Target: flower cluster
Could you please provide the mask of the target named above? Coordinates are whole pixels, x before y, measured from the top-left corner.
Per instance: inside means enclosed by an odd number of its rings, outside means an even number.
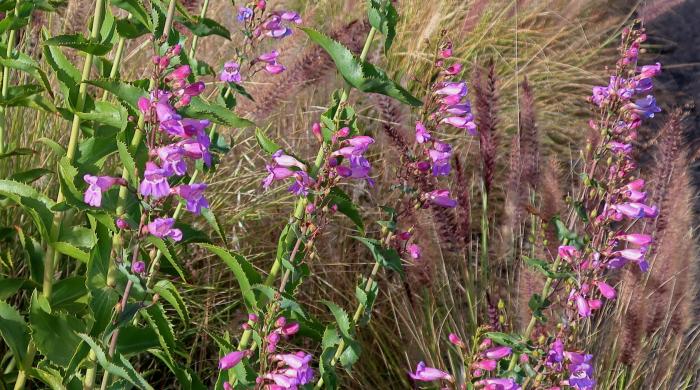
[[[267,3],[263,0],[255,2],[250,2],[244,6],[240,7],[237,16],[237,20],[244,25],[243,34],[247,43],[254,47],[256,42],[267,37],[275,39],[281,39],[292,34],[291,24],[301,24],[302,20],[300,15],[296,12],[290,11],[283,11],[267,12]],[[249,71],[253,74],[262,69],[268,73],[274,75],[284,72],[287,68],[276,61],[280,53],[276,50],[271,50],[249,61]],[[241,72],[241,67],[247,59],[239,53],[239,58],[225,63],[219,77],[221,81],[229,83],[241,83],[243,79]],[[260,66],[253,68],[256,64]]]
[[[179,54],[181,47],[177,45],[168,49],[164,55],[153,57],[155,77],[164,81],[168,89],[158,89],[152,92],[149,97],[141,97],[138,101],[137,106],[150,126],[146,135],[146,142],[148,149],[148,158],[137,193],[140,198],[150,206],[146,208],[147,216],[137,231],[162,238],[168,237],[176,241],[182,240],[182,232],[174,227],[175,219],[154,214],[169,196],[176,196],[185,201],[187,211],[197,214],[209,206],[203,194],[207,186],[205,183],[182,184],[172,187],[169,179],[186,175],[188,168],[188,161],[202,160],[206,165],[211,165],[211,156],[209,152],[210,140],[205,130],[211,123],[207,120],[184,118],[175,110],[189,104],[192,98],[202,93],[205,84],[201,82],[188,83],[187,80],[191,73],[190,67],[186,64],[170,69],[170,62]],[[102,193],[115,185],[126,185],[126,180],[119,178],[85,175],[84,179],[89,185],[84,197],[85,202],[96,207],[101,207]],[[122,228],[129,228],[129,223],[119,215],[118,225]],[[140,267],[133,264],[134,272],[140,273]]]

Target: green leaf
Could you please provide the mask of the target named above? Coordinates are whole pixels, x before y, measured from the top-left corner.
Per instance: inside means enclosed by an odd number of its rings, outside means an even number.
[[[40,83],[49,94],[52,94],[52,89],[46,73],[40,68],[39,64],[30,57],[22,53],[18,53],[16,58],[0,58],[0,65],[6,67],[19,70],[27,73],[33,77],[36,81]]]
[[[53,222],[53,215],[51,208],[55,205],[54,201],[36,191],[36,190],[28,185],[9,180],[0,180],[0,195],[3,195],[22,207],[32,218],[34,223],[45,242],[52,242],[53,240],[50,233]]]
[[[36,289],[31,297],[30,314],[30,325],[32,332],[32,338],[37,349],[54,363],[62,367],[66,367],[70,363],[73,353],[78,347],[80,340],[76,333],[84,332],[85,328],[85,324],[77,318],[64,313],[55,313],[51,312],[48,302],[43,296],[38,296]]]
[[[65,99],[68,99],[70,89],[80,84],[81,74],[75,66],[68,60],[59,47],[55,46],[43,46],[44,57],[55,73],[58,79],[62,93]]]
[[[204,208],[201,210],[201,214],[222,240],[225,246],[227,246],[227,240],[226,236],[221,228],[218,218],[211,210],[210,208]]]
[[[239,285],[247,307],[252,312],[257,310],[257,301],[254,293],[252,289],[251,284],[259,283],[261,279],[259,275],[243,256],[211,244],[198,244],[221,258],[232,271]]]
[[[161,280],[153,287],[153,291],[158,294],[174,307],[184,324],[189,324],[189,312],[187,307],[179,292],[173,283],[168,280]]]
[[[95,80],[87,81],[87,83],[108,91],[117,97],[122,102],[126,104],[129,108],[135,112],[138,112],[137,102],[140,97],[144,97],[148,94],[145,90],[137,86],[120,81],[107,79],[99,79]]]
[[[148,383],[121,354],[117,354],[111,362],[107,357],[103,349],[89,336],[87,334],[79,333],[78,337],[88,344],[95,354],[100,365],[108,372],[113,375],[124,379],[133,385],[141,389],[153,389]]]
[[[562,222],[556,215],[553,219],[558,239],[561,242],[565,242],[569,244],[573,245],[580,250],[584,245],[584,240],[574,232],[569,230],[564,222]]]
[[[126,129],[128,115],[127,111],[122,106],[102,101],[97,101],[93,110],[89,112],[76,112],[76,113],[80,119],[88,121],[93,121],[122,130]]]
[[[172,355],[177,349],[177,344],[175,336],[173,332],[172,326],[165,314],[164,310],[160,304],[156,304],[146,309],[144,315],[149,322],[152,328],[158,335],[159,342],[163,350],[172,362]]]
[[[361,351],[360,345],[357,341],[353,340],[345,339],[345,348],[341,355],[339,360],[343,368],[350,372],[352,365],[358,361]]]
[[[18,17],[14,15],[10,14],[6,14],[4,19],[0,21],[0,34],[10,30],[17,30],[27,25],[29,21],[29,17]]]
[[[129,174],[127,179],[130,185],[134,188],[138,188],[138,176],[136,173],[136,164],[134,159],[128,149],[125,143],[118,139],[116,142],[119,156],[123,167],[126,171],[132,173]]]
[[[112,48],[112,44],[91,41],[80,34],[73,34],[69,35],[61,35],[50,38],[44,41],[44,45],[51,46],[58,46],[69,47],[80,51],[98,56],[104,55],[110,52]]]
[[[380,242],[376,240],[357,236],[352,237],[361,242],[369,248],[374,258],[381,266],[390,268],[403,276],[404,274],[403,266],[399,255],[394,248],[384,248]]]
[[[211,104],[206,102],[198,96],[192,99],[189,105],[182,110],[182,114],[185,116],[197,119],[208,119],[217,124],[234,128],[242,128],[252,126],[255,124],[254,123],[238,116],[233,112],[224,107],[217,104]]]
[[[28,281],[22,278],[2,278],[0,281],[0,300],[4,300],[10,298],[19,291],[22,287],[26,285]]]
[[[174,257],[163,239],[156,237],[151,235],[147,237],[146,241],[154,246],[163,254],[170,264],[175,270],[183,281],[188,280],[185,276],[184,272]]]
[[[119,19],[115,21],[116,25],[116,30],[119,36],[129,39],[134,39],[147,34],[151,32],[148,27],[141,23],[134,21],[130,19]]]
[[[60,158],[67,154],[65,148],[56,142],[48,138],[43,137],[36,140],[41,143],[42,143],[48,147],[56,157]]]
[[[351,200],[349,196],[341,189],[337,187],[333,187],[326,198],[326,204],[331,205],[337,205],[337,209],[351,220],[359,230],[361,234],[364,234],[364,224],[358,208]]]
[[[20,313],[6,302],[0,300],[0,334],[8,347],[12,352],[18,362],[23,362],[25,357],[28,345],[30,340],[29,329]]]
[[[53,171],[45,168],[36,168],[30,169],[25,171],[13,173],[8,179],[23,183],[31,183],[48,174],[53,174]]]
[[[260,147],[267,153],[272,154],[283,148],[268,137],[260,128],[256,128],[255,135],[257,141]]]
[[[44,263],[45,255],[43,247],[34,237],[26,236],[20,228],[17,231],[21,243],[28,256],[28,262],[31,278],[37,285],[41,285],[43,283]],[[0,299],[4,299],[1,295]]]
[[[536,270],[544,275],[549,278],[556,279],[562,279],[574,276],[571,272],[553,272],[551,269],[551,263],[540,259],[532,258],[527,256],[523,256],[524,261],[525,260],[526,264],[532,267]]]
[[[143,352],[151,348],[155,348],[159,346],[158,335],[151,327],[139,327],[128,325],[121,328],[118,340],[117,347],[118,354],[126,355],[135,354]]]
[[[59,309],[87,295],[87,289],[85,285],[85,277],[81,276],[76,276],[63,279],[54,284],[53,291],[51,298],[51,305],[53,309]]]
[[[493,340],[493,342],[499,345],[507,346],[516,347],[522,344],[520,339],[512,335],[500,332],[488,332],[484,334],[484,338],[489,338]]]
[[[391,1],[380,2],[379,0],[369,0],[368,14],[368,18],[371,25],[373,27],[385,36],[384,50],[386,55],[391,47],[396,34],[396,24],[398,20],[398,14]]]
[[[325,300],[320,301],[327,306],[331,312],[334,317],[339,330],[344,337],[348,338],[352,338],[351,333],[351,329],[350,320],[348,314],[343,309],[333,302]]]
[[[363,92],[370,92],[382,94],[393,98],[401,102],[414,106],[418,106],[423,105],[421,101],[413,96],[405,89],[390,79],[388,77],[384,71],[367,62],[360,62],[348,49],[338,42],[315,30],[310,28],[301,28],[309,37],[313,41],[321,46],[331,57],[335,63],[338,70],[346,81],[352,86]]]
[[[151,23],[150,18],[141,0],[111,0],[111,5],[113,5],[128,12],[130,15],[142,24],[150,29],[151,29]]]
[[[229,40],[231,39],[229,30],[214,20],[207,18],[202,18],[195,16],[190,20],[183,18],[179,18],[178,21],[184,25],[195,35],[201,37],[213,35],[217,35]]]
[[[31,96],[39,93],[44,90],[42,86],[35,84],[27,84],[25,85],[13,86],[9,86],[7,94],[5,98],[0,98],[0,105],[9,106],[13,106],[22,105],[18,103],[24,102]]]
[[[59,241],[52,244],[55,250],[63,254],[76,259],[86,264],[89,260],[89,254],[86,252],[78,248],[72,244],[65,242],[61,242]]]

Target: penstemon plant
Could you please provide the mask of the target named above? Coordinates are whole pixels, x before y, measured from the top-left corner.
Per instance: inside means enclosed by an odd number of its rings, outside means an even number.
[[[213,13],[211,0],[98,0],[78,3],[81,12],[90,13],[88,32],[52,35],[51,18],[63,4],[55,0],[0,0],[0,346],[2,388],[117,389],[332,389],[353,387],[353,369],[373,360],[365,340],[376,335],[377,318],[402,289],[415,313],[395,313],[392,320],[415,315],[424,303],[425,322],[419,324],[440,340],[420,346],[419,358],[411,346],[403,346],[402,382],[415,388],[514,390],[523,389],[593,389],[597,385],[596,363],[587,343],[617,308],[606,304],[622,295],[616,271],[648,273],[654,264],[647,260],[654,238],[642,220],[656,218],[661,211],[648,198],[633,149],[642,123],[660,111],[651,92],[661,64],[637,66],[645,33],[637,23],[623,32],[619,59],[607,86],[593,88],[592,136],[574,167],[577,179],[564,210],[550,218],[534,209],[546,196],[535,191],[534,163],[518,171],[518,186],[528,181],[532,192],[512,200],[532,214],[527,226],[510,239],[519,244],[519,259],[543,276],[542,291],[527,297],[528,316],[520,331],[507,315],[524,303],[504,302],[497,282],[513,263],[499,263],[502,245],[494,228],[500,189],[497,184],[498,156],[496,65],[492,60],[486,82],[477,68],[474,84],[466,82],[467,53],[463,59],[451,30],[423,42],[428,50],[419,60],[428,65],[423,74],[400,74],[410,88],[396,81],[379,66],[383,57],[405,55],[394,48],[399,18],[395,1],[367,0],[365,21],[350,23],[348,31],[365,31],[362,37],[333,38],[307,25],[312,13],[290,10],[270,0],[225,1],[232,29],[206,16]],[[241,112],[239,100],[255,101],[254,87],[259,81],[273,85],[300,66],[284,55],[290,46],[303,39],[317,46],[305,57],[331,70],[333,63],[342,81],[303,132],[311,145],[298,148],[247,119],[255,112]],[[256,246],[247,251],[231,241],[214,196],[221,165],[242,156],[227,154],[244,135],[254,139],[264,156],[255,172],[259,185],[252,191],[271,195],[285,193],[293,204],[279,226],[272,256]],[[225,291],[225,326],[209,326],[209,312],[204,319],[193,316],[191,257],[202,253],[212,254],[220,266],[232,275],[234,288]],[[308,299],[305,287],[321,275],[315,269],[324,246],[336,248],[338,257],[363,254],[372,260],[367,268],[353,274],[352,290],[343,301]],[[389,120],[381,125],[396,148],[396,157],[386,161],[374,158],[382,142],[360,104],[378,101],[377,110],[411,113],[410,138]],[[460,260],[444,273],[464,273],[463,285],[429,286],[435,246]],[[50,137],[38,138],[38,145],[22,145],[22,118],[34,112],[38,130],[60,128]],[[207,36],[229,41],[232,48],[217,64],[206,64]],[[525,81],[520,131],[535,131],[532,95]],[[38,38],[41,49],[37,60],[23,43],[33,21],[46,22]],[[461,164],[462,148],[478,142],[480,162]],[[471,190],[480,192],[478,233],[472,231]],[[343,235],[331,234],[341,227],[351,232],[350,255],[340,249]],[[208,339],[196,362],[190,340]],[[512,150],[528,154],[522,134]],[[33,165],[22,172],[15,169],[27,155]],[[437,226],[436,237],[428,239],[428,218]],[[466,302],[455,303],[452,290],[465,292]],[[357,200],[356,192],[378,193],[369,200]],[[556,237],[555,251],[551,247],[551,229]],[[465,310],[464,323],[453,320]]]

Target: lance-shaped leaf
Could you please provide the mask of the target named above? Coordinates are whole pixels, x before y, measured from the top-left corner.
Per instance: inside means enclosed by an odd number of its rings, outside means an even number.
[[[370,249],[370,251],[377,262],[384,267],[387,267],[397,272],[403,276],[404,272],[402,263],[399,255],[395,249],[391,248],[384,248],[380,242],[376,240],[363,237],[358,237],[354,236],[355,239],[361,242]]]
[[[250,311],[257,310],[257,300],[251,285],[261,282],[261,277],[247,260],[243,256],[236,253],[232,253],[225,249],[214,245],[204,243],[199,245],[221,258],[232,271],[237,280],[243,297]]]
[[[99,363],[105,370],[111,374],[124,379],[133,385],[140,389],[145,389],[149,390],[153,389],[148,383],[121,354],[117,354],[111,362],[107,357],[103,349],[89,336],[87,334],[79,333],[78,337],[88,344],[94,353]]]
[[[310,28],[301,28],[309,37],[313,41],[321,46],[328,53],[335,63],[338,70],[346,81],[352,86],[360,91],[378,93],[391,97],[409,105],[416,106],[422,105],[421,101],[413,96],[409,92],[389,78],[384,71],[367,62],[362,62],[353,55],[351,51],[341,44],[322,33]]]
[[[182,109],[183,116],[199,119],[208,119],[217,124],[234,128],[242,128],[254,125],[254,123],[246,119],[240,117],[225,107],[217,104],[212,104],[205,101],[199,97],[195,97],[191,101],[189,105]]]
[[[229,30],[214,20],[207,18],[201,18],[196,16],[191,19],[179,18],[177,20],[181,23],[195,35],[201,37],[213,35],[217,35],[229,40],[231,39]]]
[[[137,103],[139,98],[147,95],[148,93],[143,89],[138,86],[119,81],[107,79],[99,79],[86,82],[108,91],[113,94],[122,102],[126,104],[128,108],[136,112],[138,111]]]
[[[55,240],[49,235],[53,221],[53,214],[51,209],[55,204],[53,200],[40,193],[30,186],[10,180],[0,180],[0,194],[6,197],[22,207],[24,211],[30,215],[45,242],[52,242]]]
[[[142,24],[150,29],[151,27],[151,21],[149,16],[141,0],[111,0],[111,5],[115,6],[122,9],[126,11],[134,18]]]
[[[77,333],[85,331],[85,324],[77,318],[64,313],[56,312],[52,311],[46,298],[38,294],[35,289],[31,299],[30,312],[29,316],[32,333],[32,340],[39,351],[54,363],[62,367],[66,367],[70,363],[73,353],[78,347],[80,343]]]
[[[111,43],[96,42],[86,38],[80,34],[71,34],[69,35],[61,35],[50,38],[44,41],[44,45],[51,46],[58,46],[69,47],[92,55],[101,56],[107,54],[113,48]]]
[[[14,355],[17,361],[22,362],[26,353],[30,338],[29,333],[29,329],[20,313],[6,302],[0,300],[0,335]]]

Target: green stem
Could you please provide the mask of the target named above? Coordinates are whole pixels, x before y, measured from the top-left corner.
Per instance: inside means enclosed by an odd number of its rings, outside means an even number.
[[[197,45],[198,47],[199,36],[195,35],[193,38],[191,47],[189,53],[189,57],[191,61],[194,57],[196,51]],[[209,0],[204,0],[204,2],[201,9],[200,15],[200,19],[205,17],[209,6]]]
[[[44,264],[43,287],[42,292],[43,296],[50,300],[52,293],[54,273],[55,268],[60,258],[60,253],[56,251],[51,243],[47,243],[47,247]],[[76,111],[82,111],[86,97],[87,91],[87,84],[85,83],[89,78],[93,60],[93,54],[87,54],[83,66],[80,85],[76,105]],[[98,40],[107,0],[96,0],[90,36],[90,40]],[[76,153],[79,136],[80,119],[78,115],[74,113],[66,155],[70,163],[74,158]],[[54,216],[51,232],[52,238],[57,236],[62,222],[64,218],[64,213],[58,211]],[[15,383],[15,390],[24,388],[26,380],[26,372],[21,370]],[[31,363],[36,352],[34,346],[30,345],[27,352],[27,360]],[[59,187],[56,203],[61,203],[64,199],[64,195]]]
[[[5,152],[6,125],[5,114],[6,108],[4,105],[0,107],[0,155]],[[10,68],[6,65],[3,69],[2,82],[2,86],[1,91],[3,100],[7,97],[10,81],[9,79],[10,75]],[[16,30],[14,29],[9,32],[6,44],[6,57],[10,58],[15,41],[16,35]],[[17,8],[15,7],[14,15],[17,16]]]
[[[304,215],[306,205],[308,200],[305,198],[299,198],[296,202],[292,220],[289,225],[290,227],[287,231],[296,230]],[[277,256],[264,283],[268,287],[274,283],[281,268],[282,262],[282,256]],[[360,57],[360,61],[364,61],[367,56],[376,32],[376,28],[372,27],[369,32],[363,47]],[[325,156],[326,143],[324,143],[319,149],[313,166],[311,168],[311,173],[316,173],[323,163]],[[252,329],[244,330],[238,345],[238,350],[242,350],[246,348],[250,340],[252,333]],[[338,106],[340,108],[347,100],[349,96],[349,86],[346,85],[340,98]],[[288,247],[293,244],[294,235],[287,234],[284,246]],[[334,119],[337,120],[342,110],[339,109],[336,113]]]

